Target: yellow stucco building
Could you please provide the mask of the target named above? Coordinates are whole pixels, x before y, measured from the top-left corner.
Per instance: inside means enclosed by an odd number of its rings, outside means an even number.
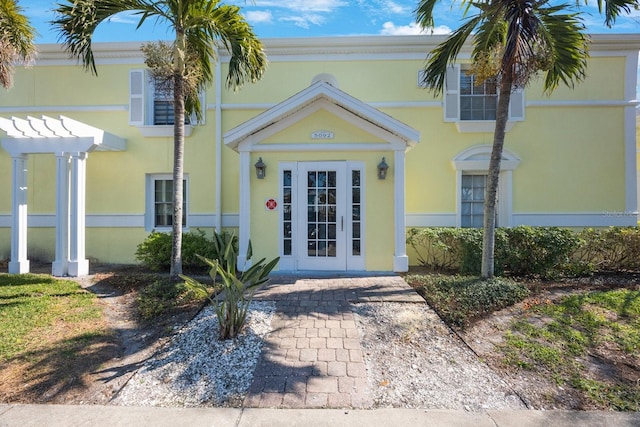
[[[185,230],[235,229],[244,248],[250,238],[255,253],[268,258],[280,256],[280,271],[405,271],[413,261],[406,252],[405,231],[408,227],[449,226],[478,226],[482,221],[485,178],[492,141],[497,94],[491,81],[477,87],[465,66],[470,50],[463,50],[459,63],[449,69],[446,92],[438,97],[420,85],[420,70],[430,49],[443,40],[441,36],[377,36],[264,40],[270,65],[263,79],[235,93],[222,88],[229,57],[221,51],[216,83],[203,94],[204,121],[187,125],[185,148]],[[14,87],[0,98],[0,128],[4,130],[0,155],[0,259],[10,258],[10,272],[28,272],[30,258],[53,262],[53,274],[79,275],[88,273],[88,259],[114,263],[134,263],[136,246],[153,230],[170,231],[173,131],[170,101],[154,90],[137,43],[95,44],[99,77],[86,73],[56,45],[41,45],[35,66],[16,70]],[[593,35],[586,80],[572,89],[560,87],[550,96],[543,95],[541,80],[513,95],[499,187],[498,226],[520,225],[581,227],[637,224],[636,78],[640,35]]]

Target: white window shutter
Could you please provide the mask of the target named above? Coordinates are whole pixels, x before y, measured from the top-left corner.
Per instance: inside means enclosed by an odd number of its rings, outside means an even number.
[[[511,93],[509,112],[509,120],[514,121],[524,121],[524,112],[525,108],[524,103],[524,89],[518,89]]]
[[[459,120],[459,113],[460,109],[459,100],[460,72],[460,66],[457,65],[447,67],[445,80],[444,101],[444,121],[448,122],[457,121]]]
[[[144,106],[145,108],[145,89],[146,85],[145,70],[141,69],[134,70],[130,70],[129,77],[129,125],[143,126],[145,121]]]

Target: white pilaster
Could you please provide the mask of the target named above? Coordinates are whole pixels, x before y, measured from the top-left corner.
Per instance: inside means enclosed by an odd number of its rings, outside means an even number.
[[[85,256],[85,215],[86,193],[86,161],[88,153],[83,152],[78,153],[73,153],[71,157],[71,180],[70,217],[70,242],[69,253],[70,257],[68,265],[68,275],[73,277],[85,275],[89,274],[89,263]]]
[[[393,272],[404,272],[408,271],[409,263],[409,259],[406,253],[406,235],[405,202],[405,150],[396,150],[394,153],[394,162],[393,166],[394,174],[394,213],[395,247],[393,265]]]
[[[27,155],[12,156],[12,218],[11,241],[11,258],[8,268],[8,272],[14,274],[19,274],[28,273],[30,268],[30,264],[27,258],[27,193],[28,189],[27,184]]]
[[[250,152],[242,151],[240,154],[240,173],[239,182],[240,186],[239,215],[239,246],[238,269],[244,271],[251,266],[250,260],[247,260],[246,255],[250,237],[250,219],[251,215],[250,196],[251,168],[250,161]]]
[[[52,276],[64,276],[68,274],[68,264],[70,259],[69,248],[69,213],[70,193],[69,189],[70,183],[70,155],[67,153],[56,153],[56,162],[57,166],[56,175],[56,236],[55,259],[52,265]]]

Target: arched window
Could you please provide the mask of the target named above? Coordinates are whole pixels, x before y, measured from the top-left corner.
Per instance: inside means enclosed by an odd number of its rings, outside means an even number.
[[[456,190],[457,194],[456,227],[482,227],[483,221],[486,181],[492,147],[491,145],[480,145],[464,150],[453,159],[453,163],[456,170]],[[520,160],[515,154],[507,149],[503,150],[499,181],[496,225],[502,227],[510,227],[512,223],[512,171],[518,167]]]

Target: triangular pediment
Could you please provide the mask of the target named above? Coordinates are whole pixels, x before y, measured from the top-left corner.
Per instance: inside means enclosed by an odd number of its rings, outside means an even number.
[[[334,142],[345,142],[346,136],[351,136],[355,139],[348,142],[383,142],[392,145],[395,149],[411,147],[417,143],[420,135],[418,131],[335,87],[329,82],[321,80],[313,83],[307,88],[253,118],[230,130],[224,136],[225,144],[237,151],[255,151],[257,144],[273,142],[275,139],[274,135],[281,135],[283,144],[288,142],[296,127],[308,125],[306,135],[314,141],[296,141],[314,143],[325,142],[329,144],[333,138],[313,138],[310,133],[326,131],[333,134],[332,129],[325,129],[324,123],[331,123],[345,131],[338,135]]]

